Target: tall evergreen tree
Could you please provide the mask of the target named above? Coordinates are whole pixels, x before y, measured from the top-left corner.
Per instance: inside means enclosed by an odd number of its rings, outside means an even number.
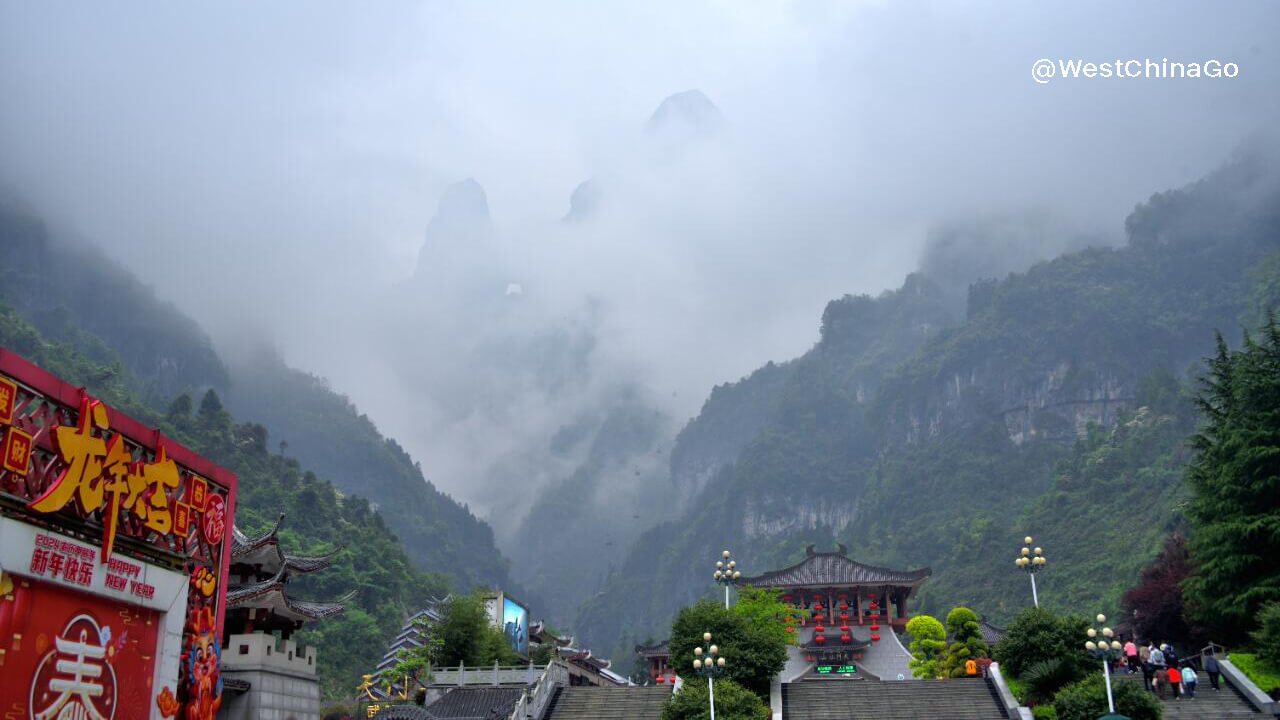
[[[1192,495],[1187,510],[1193,530],[1189,547],[1195,571],[1184,585],[1193,619],[1216,632],[1215,639],[1227,643],[1241,641],[1256,624],[1256,613],[1269,601],[1280,600],[1280,565],[1276,561],[1280,547],[1280,327],[1271,315],[1258,340],[1247,335],[1241,350],[1231,351],[1219,335],[1216,355],[1210,361],[1196,402],[1206,423],[1191,439],[1196,454],[1187,470]]]

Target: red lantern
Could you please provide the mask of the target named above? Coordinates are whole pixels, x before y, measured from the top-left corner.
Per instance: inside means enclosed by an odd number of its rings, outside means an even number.
[[[788,594],[784,594],[781,599],[785,602],[790,602],[792,599],[792,595]]]
[[[789,633],[793,633],[797,630],[793,627],[791,626],[787,626],[789,627],[786,627],[786,632]]]
[[[847,593],[839,593],[838,598],[842,600],[846,600],[848,596]]]
[[[873,623],[869,628],[873,631],[878,631],[880,628],[879,624],[877,624]]]
[[[870,604],[869,602],[869,607],[874,610],[875,609],[879,607],[877,603],[873,602],[871,602]]]
[[[821,635],[819,635],[814,638],[815,642],[820,643],[825,643],[825,636]]]
[[[843,610],[847,610],[849,606],[847,602],[841,602],[842,603],[838,606],[843,612]]]
[[[675,684],[677,680],[677,676],[673,674],[669,678],[668,682],[673,685]]]
[[[821,610],[823,605],[819,602],[814,602],[812,605],[812,609],[817,610]]]
[[[841,641],[845,643],[849,643],[851,639],[850,635],[841,635]]]
[[[842,621],[848,621],[850,617],[847,613],[843,613],[839,615],[839,617]]]
[[[820,623],[814,627],[816,633],[821,633],[825,631],[825,627]]]
[[[878,642],[880,639],[880,635],[876,634],[873,634],[870,639],[874,642]]]
[[[656,682],[659,684],[663,684],[665,681],[665,677],[660,675],[656,678]]]
[[[840,630],[845,633],[847,633],[850,631],[850,627],[846,624],[842,624],[840,627]]]

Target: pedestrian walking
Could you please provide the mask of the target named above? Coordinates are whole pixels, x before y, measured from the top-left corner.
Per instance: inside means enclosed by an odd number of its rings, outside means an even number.
[[[1146,690],[1154,692],[1155,691],[1155,687],[1153,683],[1153,679],[1156,674],[1156,669],[1148,657],[1141,665],[1144,681],[1144,686]]]
[[[1158,647],[1152,649],[1150,655],[1151,662],[1157,669],[1162,670],[1165,668],[1165,657],[1163,651]]]
[[[1183,666],[1181,673],[1181,678],[1184,691],[1188,699],[1194,699],[1197,680],[1197,674],[1189,663]]]
[[[1167,671],[1167,679],[1169,684],[1172,697],[1175,700],[1179,699],[1180,693],[1180,689],[1182,674],[1176,666],[1170,666]]]
[[[1213,651],[1211,649],[1204,659],[1203,666],[1204,670],[1208,673],[1212,689],[1218,692],[1219,686],[1220,665]]]
[[[1140,661],[1143,663],[1150,661],[1152,647],[1150,643],[1148,643],[1140,648],[1139,653]]]
[[[1138,650],[1136,644],[1131,639],[1125,643],[1124,648],[1125,653],[1128,660],[1128,664],[1130,672],[1137,672],[1139,665]]]

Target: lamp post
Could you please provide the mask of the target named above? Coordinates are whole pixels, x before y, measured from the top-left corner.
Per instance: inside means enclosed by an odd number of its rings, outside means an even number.
[[[1035,580],[1035,573],[1039,572],[1045,565],[1047,561],[1041,547],[1030,548],[1033,542],[1033,537],[1027,536],[1024,540],[1024,545],[1015,561],[1015,565],[1029,574],[1033,597],[1033,603],[1038,609],[1038,597]]]
[[[718,647],[711,643],[712,634],[706,631],[703,635],[703,639],[707,646],[704,651],[704,647],[694,647],[695,658],[693,664],[695,671],[700,675],[707,678],[709,688],[710,720],[715,720],[714,687],[714,678],[724,673],[726,669],[726,662],[724,658],[718,656]]]
[[[725,608],[729,609],[730,605],[729,590],[731,586],[735,585],[741,576],[740,571],[736,570],[736,561],[730,560],[731,552],[725,549],[722,553],[722,560],[716,561],[716,569],[713,576],[716,582],[724,586],[725,596]]]
[[[1088,639],[1085,644],[1086,649],[1097,659],[1101,660],[1103,665],[1106,684],[1109,713],[1115,713],[1109,669],[1110,663],[1121,655],[1123,646],[1114,636],[1113,630],[1105,626],[1106,616],[1099,613],[1096,617],[1096,627],[1090,627],[1087,631]]]

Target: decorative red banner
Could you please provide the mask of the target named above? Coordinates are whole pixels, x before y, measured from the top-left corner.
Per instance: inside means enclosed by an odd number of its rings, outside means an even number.
[[[0,707],[20,718],[113,718],[146,717],[135,713],[152,705],[152,690],[159,612],[135,605],[118,602],[50,583],[33,580],[19,580],[0,611],[0,647],[3,651],[3,680],[0,684]]]

